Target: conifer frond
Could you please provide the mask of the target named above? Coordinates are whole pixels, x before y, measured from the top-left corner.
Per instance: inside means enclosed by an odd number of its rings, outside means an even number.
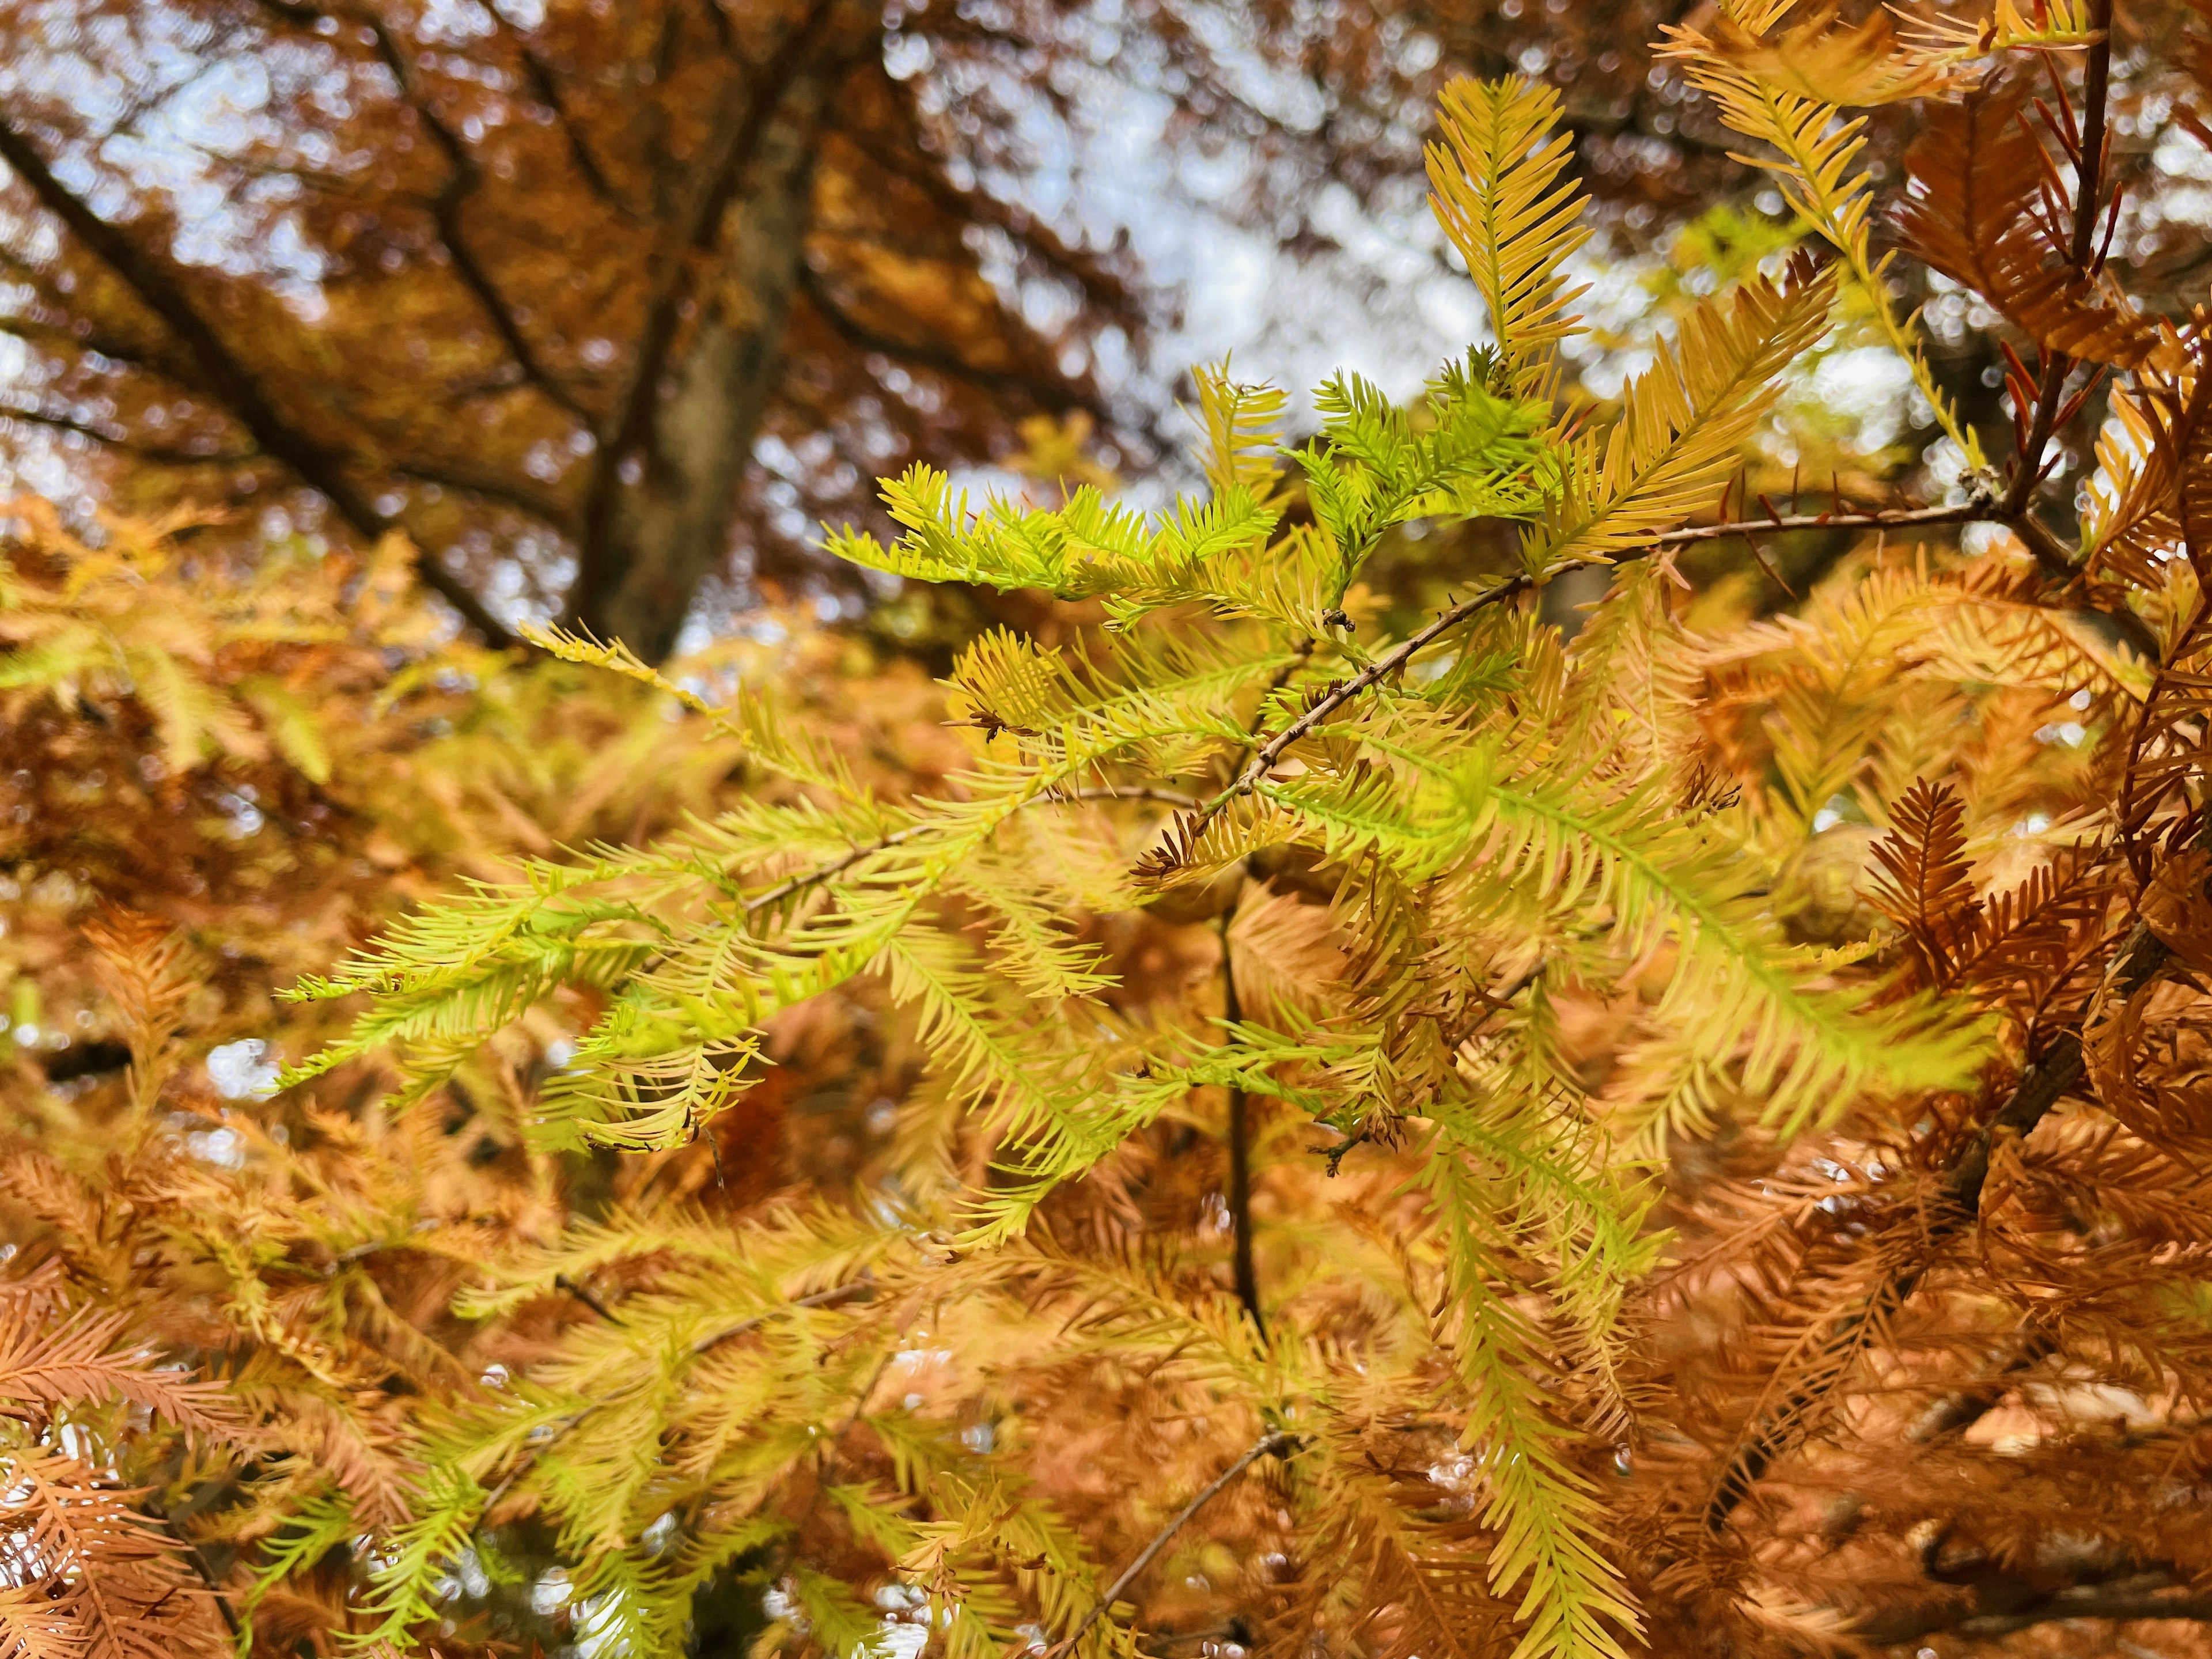
[[[240,1426],[225,1387],[158,1368],[143,1344],[132,1344],[125,1336],[131,1322],[122,1315],[81,1315],[57,1322],[27,1322],[15,1312],[0,1310],[0,1401],[48,1409],[71,1401],[125,1400],[160,1413],[173,1424],[221,1435]],[[22,1415],[20,1409],[12,1413],[0,1404],[0,1414]]]
[[[2125,368],[2139,366],[2162,345],[2160,331],[2108,283],[2085,278],[2071,266],[2067,250],[2071,234],[2063,207],[2051,198],[2042,146],[2029,122],[2027,90],[2017,79],[1994,79],[1967,93],[1957,104],[1932,106],[1906,159],[1912,187],[1897,217],[1906,246],[1923,261],[1979,293],[2045,350]]]
[[[40,1589],[25,1588],[0,1589],[0,1659],[88,1659],[88,1639],[70,1620],[64,1611]]]
[[[1584,203],[1575,180],[1559,181],[1571,155],[1571,142],[1554,131],[1560,113],[1559,94],[1550,86],[1510,76],[1494,82],[1456,78],[1443,91],[1439,109],[1440,141],[1427,148],[1427,166],[1437,218],[1462,256],[1486,306],[1501,392],[1519,398],[1538,392],[1544,384],[1551,352],[1582,329],[1570,308],[1579,291],[1565,288],[1563,265],[1590,234],[1580,222]]]
[[[1780,368],[1806,352],[1826,329],[1833,289],[1831,276],[1801,262],[1779,288],[1759,277],[1742,285],[1731,301],[1704,305],[1683,320],[1679,339],[1661,345],[1654,365],[1625,390],[1623,415],[1608,434],[1601,454],[1585,443],[1571,453],[1564,489],[1524,538],[1524,560],[1534,571],[1547,571],[1563,561],[1597,562],[1634,547],[1701,505],[1733,466],[1738,448],[1777,398]]]
[[[1413,517],[1523,517],[1542,499],[1547,451],[1536,434],[1543,411],[1540,404],[1492,395],[1486,366],[1473,354],[1466,362],[1451,362],[1430,390],[1428,429],[1416,433],[1411,418],[1360,376],[1344,373],[1326,380],[1315,394],[1325,441],[1293,453],[1305,475],[1309,501],[1336,555],[1329,608],[1334,609],[1383,531]]]
[[[2095,26],[2087,0],[2034,0],[2025,9],[2018,0],[1996,0],[1988,15],[1978,21],[1936,15],[1911,15],[1911,43],[1920,51],[1961,63],[2004,52],[2076,49],[2093,45],[2105,37]]]
[[[1735,69],[1778,92],[1847,107],[1875,106],[1940,94],[1954,84],[1950,67],[1925,53],[1900,48],[1888,11],[1877,9],[1856,24],[1839,21],[1840,0],[1822,0],[1777,34],[1748,27],[1723,10],[1715,19],[1710,49]]]
[[[1226,361],[1218,366],[1201,368],[1193,373],[1199,393],[1199,416],[1206,441],[1206,476],[1218,495],[1242,489],[1262,506],[1269,504],[1278,485],[1278,431],[1289,404],[1279,387],[1233,380]]]
[[[1569,1432],[1553,1418],[1532,1369],[1541,1368],[1545,1346],[1541,1335],[1498,1289],[1498,1266],[1480,1241],[1497,1235],[1496,1198],[1451,1154],[1428,1158],[1423,1181],[1445,1243],[1444,1336],[1473,1405],[1461,1442],[1474,1456],[1486,1493],[1482,1523],[1496,1535],[1486,1575],[1493,1595],[1522,1595],[1515,1616],[1524,1624],[1515,1659],[1588,1655],[1625,1659],[1624,1636],[1632,1638],[1641,1627],[1637,1612],[1604,1550],[1601,1523],[1587,1480],[1562,1459],[1558,1444]]]
[[[711,805],[480,859],[480,884],[422,904],[288,1006],[320,1038],[341,996],[367,1010],[289,1079],[288,1144],[257,1127],[241,1171],[175,1154],[164,1201],[224,1207],[166,1242],[223,1292],[216,1343],[272,1452],[233,1532],[252,1609],[317,1607],[370,1644],[446,1642],[510,1547],[567,1574],[566,1639],[609,1653],[673,1653],[715,1597],[759,1594],[785,1650],[987,1658],[1060,1643],[1070,1659],[1129,1659],[1169,1608],[1202,1603],[1266,1644],[1425,1659],[1668,1653],[1818,1627],[1860,1547],[1737,1547],[1729,1517],[1761,1482],[1871,1489],[1864,1450],[2018,1310],[2006,1284],[1901,1312],[1918,1285],[1954,1284],[1970,1237],[2069,1288],[2051,1324],[2068,1364],[2164,1401],[2143,1291],[2203,1241],[2182,1177],[2197,1081],[2148,1036],[2151,1012],[2196,995],[2166,962],[2192,956],[2203,726],[2205,393],[2171,350],[2142,357],[2093,492],[2091,574],[2060,602],[2001,535],[1971,556],[1945,538],[1971,512],[2032,530],[1978,480],[1968,506],[1848,512],[1783,529],[1912,528],[1917,553],[1842,547],[1792,614],[1739,623],[1728,591],[1678,601],[1690,568],[1628,557],[1744,531],[1678,532],[1759,443],[1785,381],[1828,337],[1835,281],[1805,258],[1688,308],[1610,422],[1553,409],[1580,216],[1555,94],[1520,81],[1455,86],[1431,166],[1439,211],[1492,311],[1494,345],[1446,363],[1413,410],[1348,373],[1318,389],[1316,436],[1286,453],[1279,393],[1201,374],[1206,487],[1142,514],[1088,486],[1053,504],[969,500],[927,467],[886,485],[896,544],[846,532],[834,549],[878,571],[1057,595],[1048,627],[974,634],[933,693],[909,673],[869,683],[915,711],[898,736],[850,709],[709,694],[589,641],[551,640],[720,768]],[[1700,78],[1876,300],[1859,130],[1836,106],[1948,93],[1962,61],[1819,7],[1742,0],[1685,46]],[[1406,630],[1425,593],[1369,592],[1394,529],[1466,517],[1520,519],[1522,562]],[[60,1167],[0,1160],[77,1273],[123,1304],[149,1254]],[[1559,574],[1623,562],[1572,644],[1534,599]],[[1911,965],[1891,973],[1869,901],[1904,931]],[[2110,647],[2077,604],[2157,651]],[[1671,1228],[1698,1254],[1655,1283]]]
[[[178,1654],[213,1656],[226,1650],[208,1595],[178,1557],[176,1544],[127,1501],[131,1496],[64,1453],[9,1451],[0,1455],[0,1579],[9,1590],[37,1587],[51,1621],[34,1639],[50,1640],[55,1626],[65,1632],[82,1659],[175,1659]]]
[[[679,684],[642,661],[623,641],[604,642],[558,628],[525,623],[520,631],[531,643],[562,660],[607,671],[646,686],[715,723],[745,744],[751,757],[789,778],[851,799],[857,793],[848,768],[834,751],[793,731],[756,691],[741,690],[734,706],[716,706],[690,687]]]
[[[1964,805],[1948,787],[1918,781],[1891,810],[1891,830],[1872,849],[1884,872],[1874,887],[1874,902],[1905,931],[1920,984],[1940,987],[1951,979],[1959,944],[1976,926],[1982,912],[1965,854],[1966,839]]]
[[[2100,571],[2151,592],[2164,586],[2175,555],[2185,550],[2174,482],[2178,462],[2170,421],[2171,407],[2154,393],[2120,389],[2110,398],[2108,421],[2094,446],[2098,466],[2084,488],[2083,542]]]
[[[1589,883],[1618,918],[1619,948],[1633,954],[1661,931],[1673,932],[1681,951],[1680,965],[1652,1016],[1652,1024],[1704,1070],[1722,1061],[1740,1068],[1741,1088],[1766,1121],[1794,1130],[1870,1084],[1893,1089],[1942,1088],[1964,1079],[1979,1059],[1979,1042],[1969,1034],[1923,1027],[1917,1010],[1869,1016],[1862,998],[1814,988],[1824,964],[1773,939],[1733,849],[1719,838],[1683,832],[1668,801],[1653,796],[1602,811],[1552,791],[1493,784],[1484,860],[1510,878],[1534,881],[1547,897]]]
[[[449,1568],[469,1542],[486,1495],[471,1480],[450,1470],[433,1470],[417,1492],[413,1516],[381,1539],[383,1547],[370,1572],[370,1589],[361,1610],[374,1622],[366,1630],[349,1634],[349,1645],[366,1649],[403,1645],[416,1628],[434,1623],[441,1614],[434,1581],[441,1571]]]
[[[1258,852],[1288,842],[1297,836],[1300,827],[1295,817],[1273,811],[1262,796],[1246,803],[1235,803],[1194,830],[1194,814],[1178,814],[1164,825],[1160,843],[1145,854],[1136,867],[1135,879],[1140,889],[1158,890],[1204,878]]]
[[[1827,96],[1809,96],[1773,85],[1759,72],[1738,66],[1695,28],[1668,26],[1666,56],[1682,63],[1692,82],[1712,99],[1716,111],[1733,131],[1771,147],[1774,155],[1743,155],[1735,158],[1774,174],[1786,202],[1836,250],[1857,290],[1865,296],[1873,324],[1883,339],[1905,362],[1946,433],[1975,465],[1982,464],[1978,440],[1960,418],[1929,371],[1911,320],[1897,318],[1887,289],[1890,254],[1876,261],[1871,249],[1871,191],[1866,174],[1851,169],[1864,146],[1863,118],[1844,118]],[[1773,19],[1744,27],[1762,36]]]

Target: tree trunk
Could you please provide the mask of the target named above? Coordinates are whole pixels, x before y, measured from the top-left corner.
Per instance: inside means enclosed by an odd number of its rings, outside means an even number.
[[[568,609],[570,622],[658,662],[672,651],[697,586],[726,559],[745,464],[780,377],[783,333],[811,222],[813,162],[826,117],[847,71],[878,43],[878,15],[852,0],[823,0],[735,101],[707,176],[696,235],[664,294],[664,343],[672,343],[686,300],[700,313],[678,358],[665,362],[649,337],[641,349],[635,383],[614,432],[603,434]]]

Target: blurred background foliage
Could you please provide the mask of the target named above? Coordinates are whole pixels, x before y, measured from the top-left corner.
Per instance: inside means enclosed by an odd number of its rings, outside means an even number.
[[[226,510],[219,542],[240,558],[409,537],[428,580],[491,639],[521,618],[560,617],[625,637],[648,659],[749,626],[762,606],[791,603],[940,656],[978,618],[971,605],[902,609],[810,550],[819,523],[874,516],[872,481],[914,460],[1000,472],[1040,434],[1152,496],[1181,481],[1188,366],[1233,352],[1240,371],[1299,389],[1349,366],[1408,396],[1436,359],[1480,334],[1480,309],[1425,210],[1420,152],[1443,78],[1517,69],[1559,85],[1597,209],[1583,264],[1598,331],[1577,344],[1577,393],[1608,400],[1683,302],[1794,240],[1780,197],[1650,43],[1695,10],[1674,0],[1563,1],[939,0],[920,5],[758,0],[13,0],[0,9],[0,466],[86,529],[93,501],[125,514]],[[1871,496],[1905,482],[1940,492],[1958,466],[1878,346],[1837,338],[1760,453],[1759,488]],[[2187,103],[2160,73],[2124,75],[2113,131],[2125,203],[2113,258],[2133,291],[2170,300],[2200,273],[2212,209],[2202,152],[2178,125]],[[1905,294],[1928,309],[1940,380],[1979,430],[2002,422],[1994,315],[1959,290]],[[2181,8],[2160,1],[2125,9],[2122,64],[2169,64]],[[1393,574],[1483,559],[1477,531],[1397,550]],[[1872,177],[1901,179],[1902,106],[1869,112]],[[1811,538],[1779,552],[1794,582],[1840,550]]]

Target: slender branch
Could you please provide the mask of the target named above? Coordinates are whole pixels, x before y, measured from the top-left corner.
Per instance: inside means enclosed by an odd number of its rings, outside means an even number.
[[[1250,1102],[1246,1090],[1232,1085],[1228,1091],[1228,1125],[1229,1179],[1226,1200],[1232,1224],[1233,1277],[1237,1295],[1262,1344],[1267,1341],[1267,1327],[1257,1285],[1250,1201]],[[1241,1023],[1243,1012],[1237,988],[1231,939],[1231,909],[1224,911],[1219,925],[1225,1020],[1232,1026]]]
[[[1304,714],[1261,745],[1249,763],[1230,785],[1200,806],[1186,826],[1186,834],[1194,837],[1235,799],[1253,791],[1289,747],[1316,729],[1333,714],[1382,680],[1400,671],[1419,651],[1482,611],[1534,587],[1534,579],[1522,573],[1439,614],[1436,619],[1349,679],[1335,683]]]
[[[1894,1609],[1865,1615],[1850,1627],[1850,1635],[1888,1648],[1945,1632],[1978,1638],[2001,1636],[2043,1622],[2091,1619],[2118,1621],[2158,1620],[2202,1621],[2212,1619],[2212,1595],[2189,1588],[2168,1568],[2154,1568],[2116,1579],[2072,1584],[2056,1589],[2013,1577],[1978,1583],[1964,1601],[1935,1608]]]
[[[718,1346],[750,1331],[793,1309],[825,1307],[848,1300],[876,1288],[872,1281],[861,1279],[799,1297],[734,1323],[695,1341],[690,1350],[695,1357],[703,1356]]]
[[[209,1565],[200,1544],[190,1537],[167,1508],[151,1501],[146,1506],[175,1542],[214,1603],[234,1643],[241,1636],[241,1626],[230,1601],[217,1577]]]
[[[447,173],[428,204],[441,240],[451,257],[454,272],[477,302],[526,380],[572,416],[588,423],[589,414],[563,383],[542,362],[521,327],[514,308],[462,234],[461,209],[480,185],[483,173],[472,152],[441,114],[412,58],[403,49],[384,19],[370,8],[346,13],[369,31],[378,58],[392,76],[401,94],[447,161]],[[294,22],[334,15],[321,7],[293,0],[262,0],[263,4]]]
[[[572,511],[556,499],[490,474],[480,474],[466,465],[449,460],[435,462],[412,459],[391,463],[391,471],[398,476],[459,492],[505,506],[556,527],[564,526]]]
[[[793,876],[744,902],[746,914],[755,914],[804,890],[820,884],[877,853],[894,848],[922,832],[928,825],[914,824],[858,846],[809,871]],[[1148,786],[1099,786],[1046,794],[1041,799],[1057,802],[1114,799],[1149,799],[1189,811],[1200,806],[1195,798],[1175,791]]]
[[[615,1313],[587,1286],[565,1274],[556,1274],[554,1283],[607,1323],[620,1326],[627,1323]]]
[[[1743,520],[1707,526],[1693,526],[1658,534],[1650,538],[1651,546],[1670,548],[1761,533],[1796,531],[1880,529],[1938,526],[1961,524],[1991,516],[1992,504],[1986,501],[1976,501],[1960,505],[1882,511],[1863,514],[1790,514],[1762,520]]]
[[[2078,277],[2086,279],[2091,270],[2103,181],[2110,71],[2112,0],[2090,0],[2088,21],[2096,36],[2087,52],[2084,73],[2084,105],[2077,168],[2077,185],[2069,260]],[[2045,453],[2055,426],[2071,362],[2064,352],[2047,349],[2028,435],[2001,507],[2007,520],[2024,518],[2033,493],[2045,474]]]
[[[1103,422],[1109,414],[1098,401],[1080,395],[1071,383],[1060,380],[1042,381],[1030,374],[977,368],[940,347],[908,343],[877,331],[855,318],[831,293],[818,274],[802,260],[799,269],[800,285],[817,314],[852,346],[994,392],[1023,393],[1054,413],[1081,409]]]
[[[1715,1534],[1794,1439],[1806,1420],[1839,1387],[1866,1346],[1915,1293],[1927,1273],[1925,1251],[1913,1264],[1883,1274],[1869,1293],[1835,1323],[1809,1368],[1808,1380],[1741,1441],[1717,1480],[1702,1516],[1707,1530]],[[1928,1210],[1927,1243],[1932,1247],[1962,1232],[1978,1220],[1995,1146],[2000,1139],[2025,1139],[2082,1078],[2085,1063],[2079,1021],[2055,1033],[1944,1173]],[[2113,959],[2111,994],[2124,1000],[2146,985],[2169,958],[2169,950],[2139,921],[2124,935]]]
[[[153,465],[180,467],[213,465],[234,466],[247,465],[261,458],[252,452],[204,453],[137,442],[110,429],[47,411],[0,402],[0,422],[16,422],[84,437],[106,447],[125,453]]]
[[[1907,1430],[1905,1438],[1915,1443],[1928,1443],[1962,1431],[1993,1411],[2014,1386],[2013,1380],[2057,1351],[2057,1339],[2047,1330],[2037,1329],[2031,1332],[1998,1370],[1972,1387],[1954,1391],[1931,1403]]]
[[[205,388],[219,398],[267,455],[282,463],[331,502],[334,509],[365,539],[374,540],[395,527],[347,474],[343,459],[318,442],[276,405],[255,374],[229,347],[164,264],[63,185],[24,131],[0,114],[0,159],[87,250],[109,267],[168,329],[198,366]],[[446,599],[486,641],[501,648],[515,643],[514,637],[471,590],[434,559],[418,550],[415,563],[419,580]]]
[[[500,24],[515,36],[518,53],[532,95],[552,113],[565,138],[571,160],[595,196],[633,222],[647,222],[647,216],[627,200],[592,152],[585,136],[569,110],[549,65],[521,39],[521,31],[502,15],[499,15]]]
[[[17,313],[0,319],[0,335],[12,336],[44,350],[76,360],[94,356],[174,382],[181,380],[174,366],[155,362],[149,343],[125,341],[89,326],[81,334],[76,325],[89,320],[72,316],[65,325],[46,316]],[[64,313],[68,297],[53,289],[42,271],[0,249],[0,269],[37,292],[37,296],[52,313]]]
[[[1260,1458],[1296,1448],[1299,1437],[1285,1431],[1274,1431],[1262,1437],[1187,1504],[1153,1538],[1105,1590],[1100,1599],[1070,1634],[1048,1650],[1049,1656],[1073,1652],[1089,1632],[1104,1617],[1130,1583],[1146,1569],[1173,1538],[1203,1508]]]
[[[1536,587],[1537,580],[1524,572],[1439,614],[1434,621],[1347,680],[1335,684],[1303,714],[1263,743],[1232,782],[1204,805],[1184,828],[1187,836],[1194,837],[1235,799],[1255,790],[1290,746],[1312,732],[1335,711],[1403,667],[1420,650],[1483,610]],[[1685,528],[1655,534],[1643,544],[1638,554],[1740,535],[1778,530],[1878,528],[1956,524],[1992,517],[1991,503],[1979,497],[1963,505],[1861,514],[1793,515]],[[1548,581],[1571,565],[1549,574]]]
[[[1662,533],[1652,539],[1654,547],[1670,548],[1742,536],[1747,540],[1758,534],[1795,531],[1920,528],[1979,522],[1999,523],[2021,539],[2048,577],[2066,581],[2078,574],[2078,557],[2025,507],[2014,511],[1992,498],[1978,497],[1964,504],[1858,514],[1796,514],[1688,527]]]

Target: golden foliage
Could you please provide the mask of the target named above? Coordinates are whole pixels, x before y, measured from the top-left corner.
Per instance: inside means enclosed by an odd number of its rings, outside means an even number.
[[[1982,295],[2044,349],[2125,368],[2139,367],[2160,345],[2160,331],[2110,283],[2073,270],[2067,257],[2072,208],[2057,198],[2045,149],[2030,120],[2028,92],[2016,81],[1995,79],[1975,88],[1954,105],[1931,106],[1907,160],[1914,188],[1899,215],[1899,228],[1911,251],[1926,263]]]
[[[936,687],[805,626],[656,670],[623,646],[541,629],[528,662],[446,643],[385,554],[184,580],[173,535],[124,525],[93,549],[27,507],[4,591],[14,771],[72,812],[13,817],[0,1293],[0,1638],[9,1656],[214,1652],[234,1620],[251,1653],[590,1651],[1128,1656],[1192,1641],[1363,1659],[1822,1652],[2094,1620],[2195,1620],[2208,1237],[2207,732],[2212,731],[2212,389],[2193,333],[2127,360],[2077,550],[2024,558],[2044,453],[2021,458],[2021,498],[1695,528],[1835,319],[1834,280],[1801,258],[1689,309],[1612,410],[1561,407],[1553,367],[1576,321],[1564,271],[1580,232],[1555,99],[1513,80],[1454,88],[1433,166],[1438,210],[1491,309],[1493,348],[1447,363],[1412,412],[1350,374],[1321,388],[1317,436],[1286,448],[1282,396],[1211,372],[1197,380],[1206,489],[1145,515],[1092,480],[1058,501],[966,501],[926,467],[885,484],[898,543],[845,532],[834,550],[900,577],[1024,592],[1044,623],[972,638]],[[1677,48],[1860,285],[1880,294],[1857,131],[1826,98],[1954,90],[1883,29],[1746,5]],[[1451,517],[1522,524],[1519,557],[1403,634],[1372,598],[1386,532]],[[1770,529],[1850,544],[1787,615],[1688,589],[1678,550]],[[1928,210],[1983,262],[2008,226],[1979,214],[1980,139]],[[1571,640],[1538,606],[1565,572],[1617,567]],[[1912,321],[1883,311],[1879,331],[1920,363]]]

